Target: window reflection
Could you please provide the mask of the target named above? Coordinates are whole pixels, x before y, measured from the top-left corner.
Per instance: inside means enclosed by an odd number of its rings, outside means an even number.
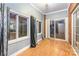
[[[27,34],[27,18],[20,16],[19,17],[19,37],[26,36]]]
[[[39,33],[41,33],[41,22],[39,22]]]
[[[10,18],[9,23],[9,40],[11,40],[16,39],[16,35],[17,37],[18,38],[22,37],[27,36],[27,18],[22,16],[18,16],[20,15],[12,12],[11,12],[10,13],[9,20]],[[17,28],[17,26],[18,26],[18,27]]]
[[[12,13],[10,13],[10,40],[15,39],[16,39],[16,14]]]

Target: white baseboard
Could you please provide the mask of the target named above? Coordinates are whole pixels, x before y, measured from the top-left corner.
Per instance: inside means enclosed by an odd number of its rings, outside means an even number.
[[[62,41],[66,41],[67,43],[67,40],[55,38],[47,38],[50,39]]]
[[[77,57],[78,55],[74,48],[71,46],[76,55]]]
[[[57,39],[57,38],[54,40],[64,41],[68,42],[67,41],[62,39]]]
[[[25,47],[16,52],[9,56],[15,56],[20,53],[24,51],[29,48],[30,48],[30,45],[29,45]],[[37,43],[39,43],[42,39],[42,38],[38,40]]]
[[[29,48],[30,48],[30,45],[29,45],[25,47],[16,52],[9,56],[15,56],[20,53],[24,51]]]
[[[37,39],[37,43],[41,41],[42,39],[42,38],[38,40]]]

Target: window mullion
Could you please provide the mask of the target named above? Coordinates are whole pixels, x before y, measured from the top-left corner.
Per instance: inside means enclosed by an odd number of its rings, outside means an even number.
[[[18,33],[19,29],[19,18],[17,14],[16,19],[16,39],[20,38],[19,37],[18,34],[19,36],[19,31]]]

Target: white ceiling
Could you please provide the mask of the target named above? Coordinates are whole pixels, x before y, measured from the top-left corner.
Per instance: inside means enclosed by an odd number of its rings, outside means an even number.
[[[32,3],[31,5],[36,8],[41,12],[44,13],[48,13],[61,10],[67,9],[69,5],[69,3],[52,3],[48,4],[38,3]]]

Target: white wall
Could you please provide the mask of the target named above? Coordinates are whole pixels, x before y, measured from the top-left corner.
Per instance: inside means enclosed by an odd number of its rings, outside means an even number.
[[[42,20],[42,16],[43,18],[42,14],[35,9],[28,3],[9,3],[5,5],[9,6],[8,7],[16,11],[20,12],[29,16],[32,15],[36,18],[40,20]]]
[[[26,3],[9,3],[7,4],[6,2],[5,6],[8,7],[13,10],[21,14],[21,13],[27,16],[32,16],[30,15],[34,16],[34,17],[42,22],[43,22],[43,15],[31,6],[30,4]],[[16,43],[16,41],[13,43],[8,45],[8,55],[10,55],[25,47],[29,45],[30,45],[30,36],[26,37],[25,39],[17,41]],[[7,21],[7,17],[5,17],[5,19],[4,24],[5,22],[4,28],[5,26],[4,32],[6,32],[5,35],[5,40],[7,35],[6,33],[7,33],[6,29],[7,25],[6,26],[7,22],[6,19]],[[40,38],[41,40],[41,34],[37,33],[38,34],[37,37],[38,42]],[[43,32],[43,28],[41,28],[42,30],[42,34]],[[30,31],[29,28],[28,30]],[[43,23],[41,24],[43,25]],[[30,26],[29,24],[28,26]],[[5,11],[5,13],[6,13],[6,12]],[[5,14],[5,16],[6,16],[6,15]],[[42,27],[43,27],[44,26],[42,26]]]
[[[65,19],[65,33],[66,37],[65,38],[67,42],[68,40],[68,23],[67,14],[67,10],[63,10],[65,11],[58,11],[58,12],[46,15],[46,20],[47,24],[46,31],[47,35],[46,33],[47,36],[45,37],[50,38],[50,20],[55,20],[53,21],[58,20]]]
[[[41,27],[42,31],[43,34],[44,30],[43,32],[43,26],[44,22],[43,24],[43,18],[44,18],[43,14],[38,11],[33,7],[32,8],[31,4],[27,3],[9,3],[5,5],[17,12],[19,12],[24,14],[28,16],[32,16],[31,15],[35,17],[37,19],[35,20],[40,20],[42,23],[42,29]]]

